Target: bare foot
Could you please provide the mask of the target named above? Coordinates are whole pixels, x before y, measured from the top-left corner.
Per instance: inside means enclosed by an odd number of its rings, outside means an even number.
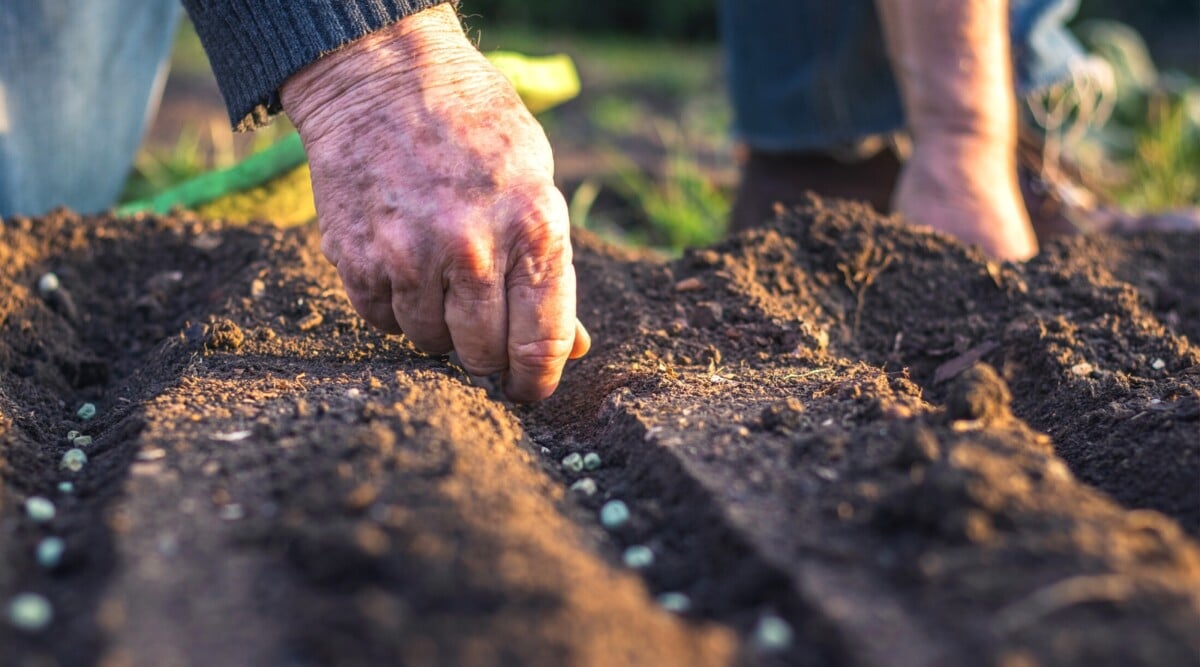
[[[1020,261],[1028,259],[1037,253],[1037,241],[1019,191],[1011,148],[982,136],[950,139],[927,138],[916,145],[913,154],[902,170],[894,197],[893,208],[913,222],[953,236],[965,244],[977,245],[993,258]]]

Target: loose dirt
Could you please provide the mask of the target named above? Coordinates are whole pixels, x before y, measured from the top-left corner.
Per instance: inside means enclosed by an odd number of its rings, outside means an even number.
[[[813,200],[774,223],[672,261],[620,251],[582,233],[575,239],[581,316],[597,343],[590,356],[570,366],[558,394],[536,406],[512,406],[447,360],[422,356],[402,338],[376,335],[353,313],[311,227],[228,226],[185,216],[115,220],[58,212],[45,218],[4,220],[0,245],[0,604],[21,592],[40,592],[53,604],[54,620],[41,632],[21,631],[0,618],[2,665],[499,665],[1192,665],[1200,654],[1200,352],[1200,240],[1195,234],[1079,239],[1054,243],[1027,265],[995,264],[947,240],[878,217],[862,207]],[[93,437],[87,465],[76,474],[59,467],[72,429]],[[66,540],[63,562],[49,570],[35,561],[35,545],[50,534]],[[54,500],[58,515],[42,525],[27,518],[22,502],[34,494]],[[619,498],[631,510],[628,522],[605,529],[599,508]],[[600,467],[573,473],[559,464],[567,453],[598,453]],[[652,549],[653,564],[626,568],[621,553],[634,544]],[[689,604],[683,612],[663,609],[663,593],[682,593]],[[762,629],[777,617],[793,631],[790,643]],[[63,287],[43,295],[36,284],[50,270]],[[91,421],[76,416],[84,401],[99,408]]]

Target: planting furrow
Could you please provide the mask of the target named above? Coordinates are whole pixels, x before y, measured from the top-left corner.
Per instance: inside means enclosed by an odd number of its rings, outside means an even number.
[[[805,594],[796,590],[785,570],[765,558],[728,517],[721,497],[697,478],[694,469],[662,443],[657,433],[628,403],[641,403],[633,390],[624,386],[611,393],[595,416],[563,424],[538,412],[523,420],[557,472],[574,508],[578,523],[605,531],[600,542],[612,561],[640,574],[661,604],[691,618],[714,620],[737,629],[745,639],[740,661],[747,664],[825,665],[846,663],[848,653],[839,628],[815,610]],[[557,463],[572,454],[592,452],[602,461],[596,469],[572,471]],[[781,621],[789,640],[777,645],[761,637],[764,621],[768,624]],[[628,519],[613,521],[608,512],[616,503],[628,510]],[[629,559],[637,550],[649,555],[639,562]],[[562,390],[568,397],[573,387]]]
[[[639,579],[610,567],[592,552],[592,540],[560,516],[554,500],[561,493],[535,469],[519,426],[505,410],[440,362],[417,355],[402,340],[371,333],[350,309],[310,230],[287,235],[269,230],[226,230],[216,223],[153,219],[109,229],[66,215],[23,226],[6,247],[30,255],[43,251],[80,317],[68,316],[19,284],[30,281],[28,266],[13,280],[3,359],[5,498],[5,567],[0,592],[6,605],[18,591],[33,590],[50,604],[49,628],[0,624],[0,637],[13,664],[294,664],[603,664],[617,655],[624,664],[727,664],[736,644],[726,630],[683,623],[649,599]],[[70,477],[76,486],[48,526],[18,517],[22,498],[58,484],[67,429],[86,430],[88,462]],[[66,538],[62,563],[48,567],[35,563],[36,546],[47,529]],[[66,418],[85,397],[99,407],[86,426]],[[91,377],[68,373],[88,365],[101,369]],[[37,335],[49,335],[49,354],[39,352]],[[68,253],[51,239],[75,239]],[[152,250],[153,264],[129,256]]]
[[[111,656],[131,656],[143,664],[181,664],[201,654],[219,664],[536,664],[603,664],[607,656],[620,655],[627,664],[725,664],[734,645],[726,632],[684,625],[652,603],[638,580],[603,563],[553,505],[554,491],[521,445],[522,431],[502,408],[432,362],[409,362],[405,368],[378,363],[293,366],[275,358],[270,372],[251,379],[237,372],[265,366],[269,361],[252,353],[213,358],[147,405],[138,461],[113,512],[122,528],[115,544],[121,566],[101,604],[121,620],[107,630]]]

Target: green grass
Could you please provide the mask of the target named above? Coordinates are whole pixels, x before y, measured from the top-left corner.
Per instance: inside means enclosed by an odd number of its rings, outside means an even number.
[[[1179,207],[1200,205],[1200,132],[1188,116],[1184,100],[1160,96],[1150,103],[1146,123],[1134,129],[1134,149],[1128,161],[1132,177],[1114,193],[1121,204],[1137,210],[1161,211]]]
[[[1177,71],[1160,71],[1153,61],[1143,37],[1127,25],[1107,20],[1091,20],[1078,25],[1077,31],[1089,50],[1101,56],[1111,66],[1116,90],[1112,115],[1107,124],[1088,133],[1089,142],[1082,146],[1081,154],[1091,158],[1080,166],[1101,181],[1110,174],[1108,195],[1123,207],[1139,211],[1160,211],[1200,205],[1200,83],[1191,75]]]
[[[135,158],[133,168],[119,198],[119,203],[139,200],[205,172],[231,166],[246,154],[256,152],[272,144],[293,129],[286,118],[281,118],[270,126],[254,133],[247,148],[235,151],[232,131],[223,118],[211,124],[199,122],[184,129],[173,146],[144,146]],[[171,72],[173,76],[207,78],[212,76],[206,54],[190,22],[185,19],[180,26],[171,57]]]
[[[566,52],[575,59],[584,89],[579,99],[539,116],[554,146],[593,156],[591,172],[578,179],[569,174],[566,184],[573,223],[590,229],[614,241],[637,246],[654,246],[674,253],[686,247],[711,243],[723,234],[732,194],[733,172],[729,129],[731,114],[721,81],[719,49],[715,43],[683,44],[619,36],[544,34],[520,29],[486,28],[470,31],[482,49],[506,49],[535,54]]]

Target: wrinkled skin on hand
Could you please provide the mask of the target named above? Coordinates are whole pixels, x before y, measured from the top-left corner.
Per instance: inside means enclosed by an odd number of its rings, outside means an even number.
[[[584,355],[591,342],[575,318],[575,282],[565,201],[553,183],[553,159],[545,134],[509,84],[466,39],[452,9],[446,4],[420,12],[325,57],[288,79],[282,90],[283,104],[299,131],[309,157],[324,254],[336,266],[353,306],[368,322],[388,332],[403,332],[420,350],[438,355],[455,349],[463,366],[474,375],[505,373],[504,390],[518,402],[543,399],[555,390],[567,359]]]

